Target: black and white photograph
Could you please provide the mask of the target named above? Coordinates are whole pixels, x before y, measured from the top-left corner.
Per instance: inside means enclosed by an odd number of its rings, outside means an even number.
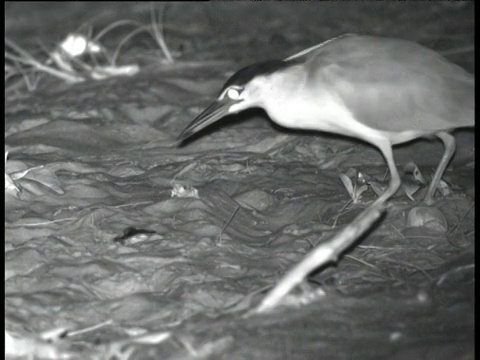
[[[5,2],[5,360],[471,360],[475,359],[475,29],[474,1],[341,1]]]

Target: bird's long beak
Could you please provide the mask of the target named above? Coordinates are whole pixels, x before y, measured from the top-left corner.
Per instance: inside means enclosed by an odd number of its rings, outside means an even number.
[[[205,128],[220,119],[229,114],[228,109],[236,102],[229,99],[224,99],[216,101],[207,108],[190,123],[182,132],[177,139],[178,141],[182,141],[188,138],[195,133]]]

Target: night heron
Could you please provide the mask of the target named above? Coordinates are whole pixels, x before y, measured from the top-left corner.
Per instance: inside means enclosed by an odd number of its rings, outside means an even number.
[[[423,137],[437,136],[445,145],[445,152],[435,172],[425,197],[426,204],[432,204],[435,191],[446,168],[455,151],[455,139],[449,132],[457,128],[474,126],[474,81],[473,76],[433,51],[410,41],[388,38],[347,34],[309,48],[283,60],[274,60],[251,65],[236,72],[225,84],[216,101],[198,116],[179,136],[179,140],[183,140],[227,115],[237,113],[248,108],[258,107],[263,108],[274,122],[286,128],[320,131],[344,135],[363,140],[377,147],[386,160],[391,176],[389,187],[376,201],[385,201],[397,192],[401,182],[394,160],[392,146]]]

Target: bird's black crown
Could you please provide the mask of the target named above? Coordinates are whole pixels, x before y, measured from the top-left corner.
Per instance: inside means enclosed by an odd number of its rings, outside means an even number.
[[[256,63],[245,67],[239,70],[230,77],[222,88],[221,93],[227,88],[233,85],[243,86],[253,79],[255,77],[259,75],[268,75],[273,73],[279,70],[290,66],[291,64],[282,60],[270,60],[264,62]]]

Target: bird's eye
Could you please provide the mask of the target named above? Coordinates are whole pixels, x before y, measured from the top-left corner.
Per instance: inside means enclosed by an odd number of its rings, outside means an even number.
[[[230,99],[234,100],[238,100],[240,96],[240,90],[235,88],[231,88],[229,89],[228,89],[226,94]]]

